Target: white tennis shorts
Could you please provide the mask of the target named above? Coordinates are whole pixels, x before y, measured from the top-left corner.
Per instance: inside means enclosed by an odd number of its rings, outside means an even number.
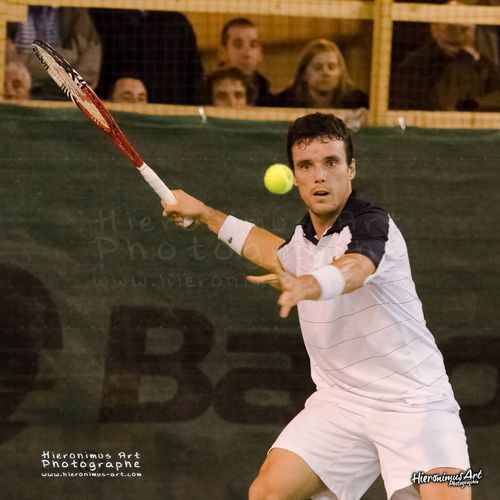
[[[411,483],[412,472],[426,471],[439,467],[466,469],[470,467],[464,429],[457,412],[438,410],[431,410],[411,412],[394,411],[394,405],[375,408],[351,401],[339,403],[324,400],[317,391],[307,401],[304,409],[289,423],[271,447],[286,449],[299,455],[320,478],[331,491],[315,496],[313,500],[359,500],[381,473],[388,499],[395,500],[419,499],[418,493]]]

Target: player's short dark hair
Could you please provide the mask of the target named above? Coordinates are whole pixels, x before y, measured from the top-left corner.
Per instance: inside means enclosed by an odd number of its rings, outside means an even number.
[[[228,34],[231,27],[236,26],[255,28],[255,25],[250,19],[242,17],[238,17],[232,19],[225,24],[222,30],[221,35],[221,44],[224,48],[227,45],[229,36]]]
[[[244,85],[246,92],[247,104],[251,104],[255,101],[256,95],[256,88],[250,78],[243,71],[236,67],[223,67],[209,74],[206,79],[205,86],[205,101],[209,104],[213,104],[212,99],[212,90],[214,85],[219,81],[225,79],[229,79],[239,81]]]
[[[339,118],[332,114],[318,113],[313,113],[299,118],[292,123],[288,130],[287,143],[287,151],[290,168],[294,168],[292,152],[292,147],[296,144],[304,143],[308,144],[314,140],[320,138],[323,140],[339,140],[343,142],[345,147],[347,164],[350,165],[353,158],[353,146],[351,132],[344,122]]]

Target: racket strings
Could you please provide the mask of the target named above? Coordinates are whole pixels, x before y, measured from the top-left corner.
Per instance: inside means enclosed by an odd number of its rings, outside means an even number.
[[[64,67],[48,53],[37,47],[37,54],[49,74],[65,94],[79,107],[100,127],[106,131],[110,129],[108,122],[93,102],[87,90],[87,85],[84,79],[75,71]]]

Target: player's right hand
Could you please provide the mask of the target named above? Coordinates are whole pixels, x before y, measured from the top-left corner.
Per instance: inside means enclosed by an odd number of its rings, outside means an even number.
[[[182,190],[173,190],[172,192],[176,199],[176,203],[172,204],[167,203],[165,200],[161,199],[161,204],[163,208],[163,216],[170,216],[176,225],[182,226],[185,218],[194,219],[192,220],[200,221],[207,209],[206,205],[199,200],[188,194]]]

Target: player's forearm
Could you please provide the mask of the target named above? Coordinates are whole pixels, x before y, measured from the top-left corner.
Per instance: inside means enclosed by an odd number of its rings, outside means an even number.
[[[342,273],[345,283],[343,293],[349,293],[363,286],[367,277],[375,272],[376,268],[372,261],[364,255],[352,253],[354,254],[347,254],[333,263]]]
[[[264,229],[257,227],[252,223],[229,216],[208,207],[201,215],[200,220],[208,226],[212,231],[216,233],[219,239],[224,242],[237,253],[261,267],[274,272],[281,267],[277,257],[277,250],[284,240]]]
[[[218,235],[222,226],[227,219],[228,215],[222,212],[207,206],[205,208],[198,218],[199,222],[207,226],[209,230]]]
[[[375,272],[376,268],[372,261],[366,256],[359,254],[346,254],[337,260],[312,272],[311,275],[320,287],[321,292],[317,298],[321,300],[332,299],[342,294],[349,293],[354,291],[363,286],[367,277]],[[308,296],[307,299],[316,300],[312,297]],[[313,291],[313,287],[309,290]]]
[[[260,266],[268,270],[274,271],[281,268],[277,256],[277,250],[284,240],[261,228],[257,228],[251,223],[226,214],[207,205],[181,190],[172,190],[173,195],[176,199],[176,203],[170,204],[162,200],[163,216],[172,216],[177,225],[182,225],[184,218],[191,218],[207,226],[209,230],[216,234],[220,240],[224,242],[237,253]]]

